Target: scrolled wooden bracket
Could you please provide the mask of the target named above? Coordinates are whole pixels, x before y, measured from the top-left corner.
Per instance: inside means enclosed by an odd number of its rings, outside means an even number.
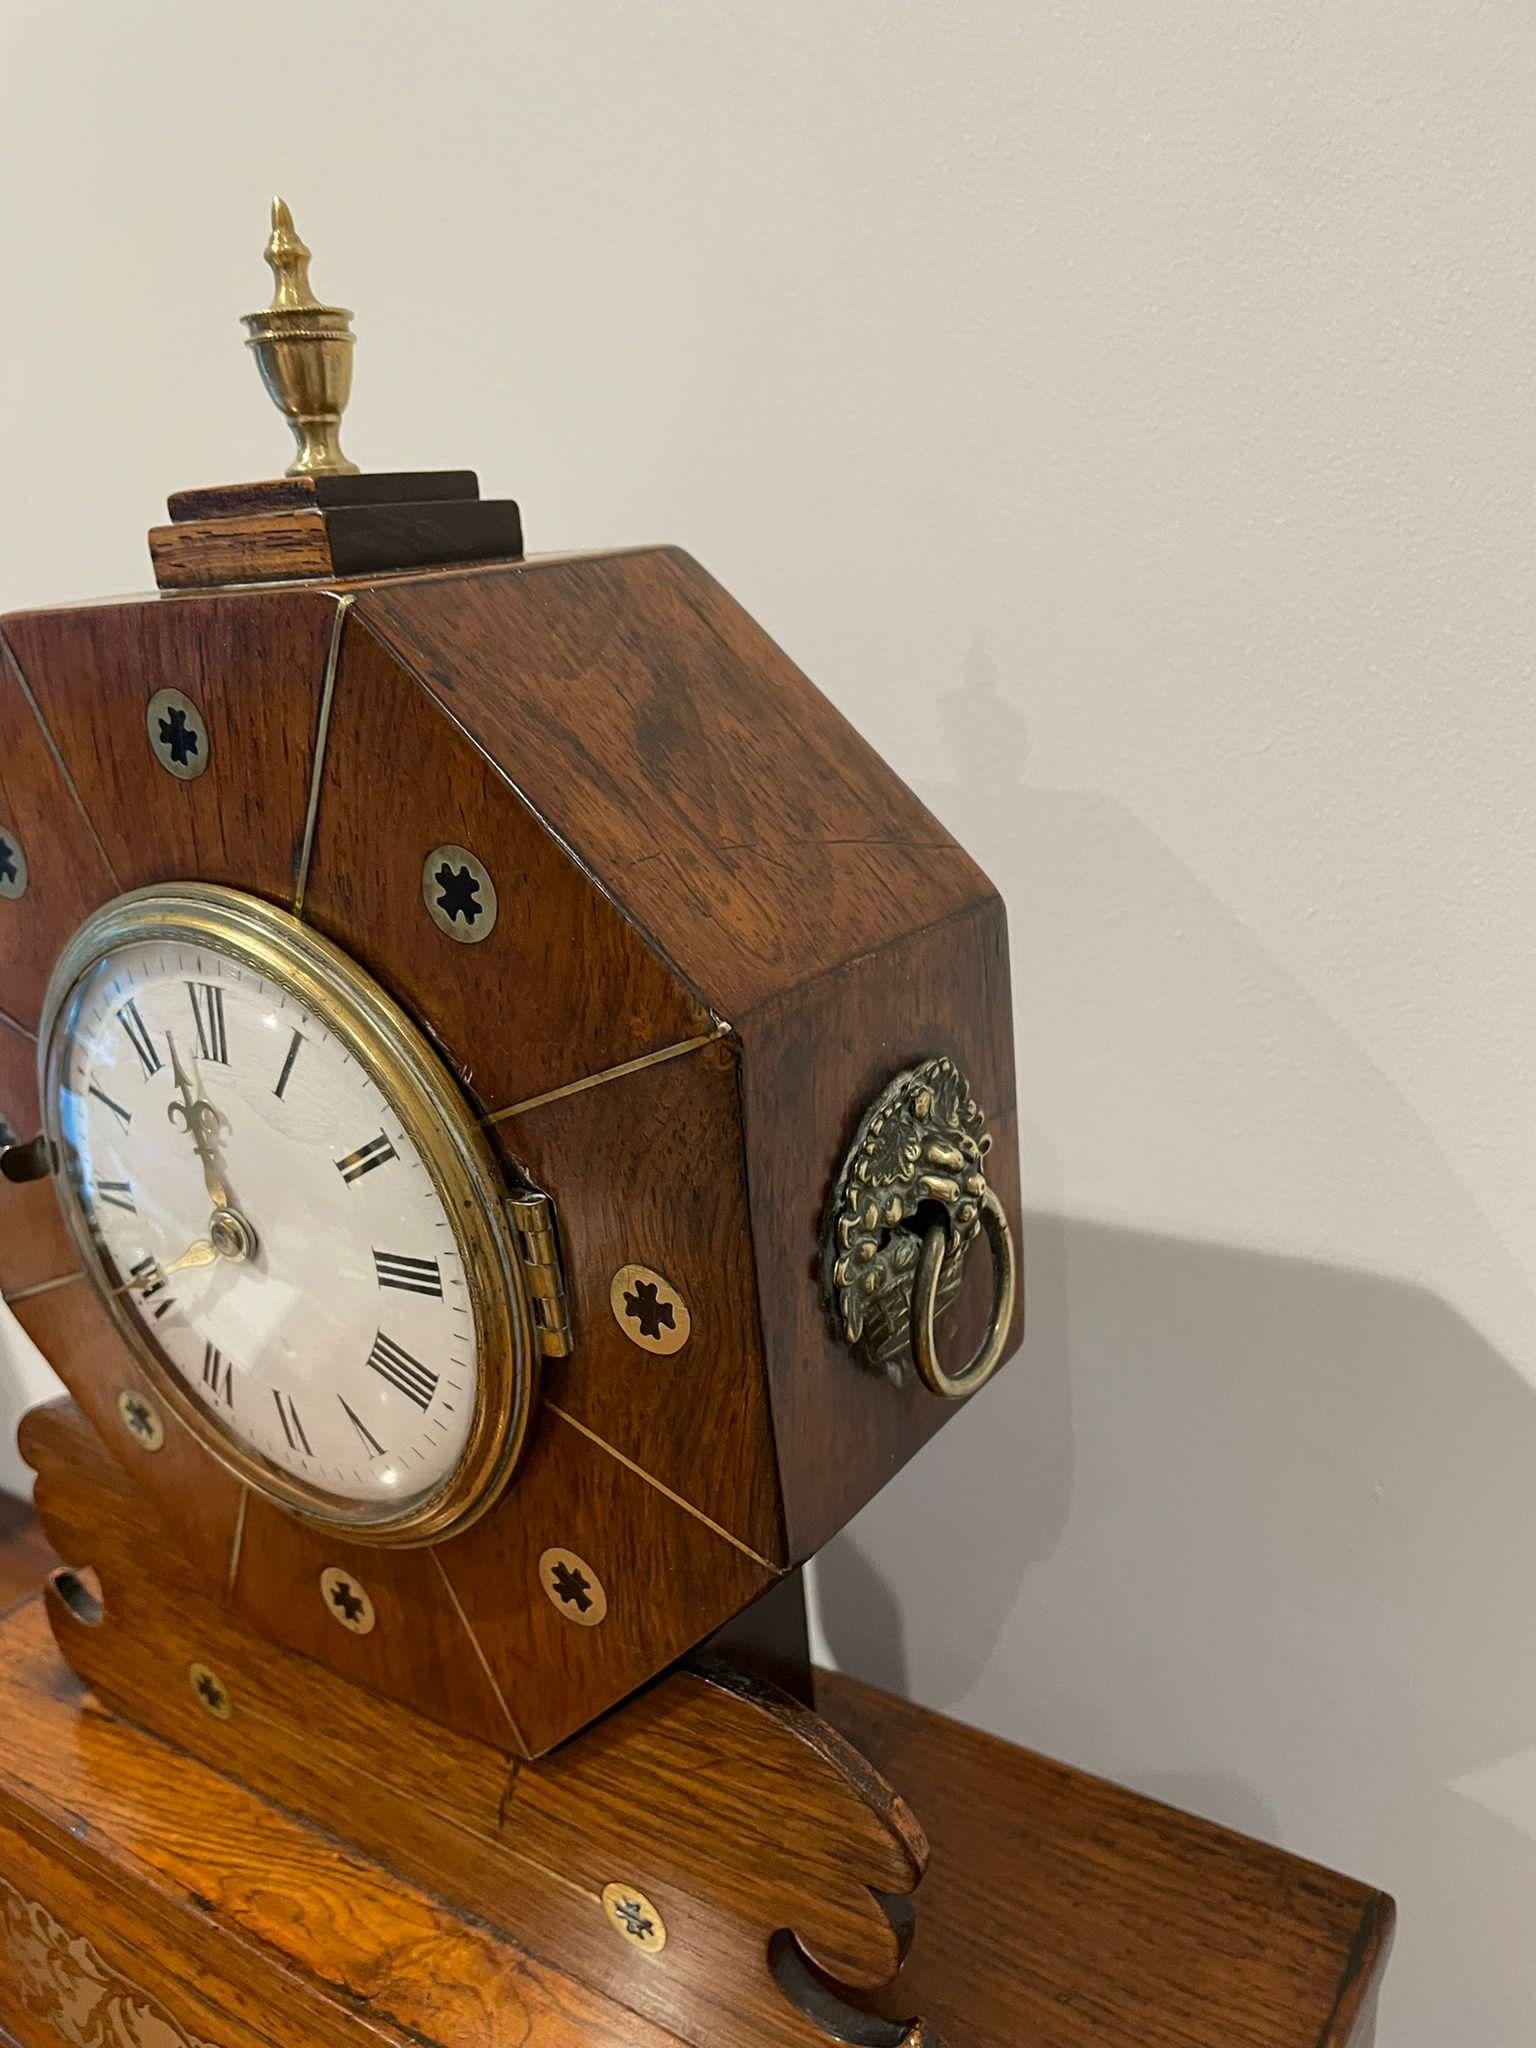
[[[532,1763],[434,1724],[248,1632],[183,1560],[174,1539],[150,1527],[147,1504],[72,1403],[60,1402],[27,1418],[22,1448],[38,1472],[37,1511],[65,1567],[47,1589],[48,1620],[68,1664],[108,1708],[513,1939],[578,1982],[702,2048],[816,2048],[833,2039],[879,2048],[939,2048],[927,2023],[874,2019],[853,2001],[892,1985],[905,1958],[929,1844],[906,1804],[855,1748],[803,1704],[713,1662],[676,1670],[550,1755]],[[209,1878],[212,1919],[249,1933],[272,1890],[272,1873],[229,1869]],[[95,1571],[100,1607],[79,1597],[85,1568]]]

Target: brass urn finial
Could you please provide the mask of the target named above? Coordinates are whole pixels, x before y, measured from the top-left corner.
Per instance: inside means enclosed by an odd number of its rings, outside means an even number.
[[[350,309],[322,305],[314,298],[308,276],[311,252],[298,235],[285,201],[274,197],[265,255],[276,284],[270,307],[243,317],[265,387],[292,429],[299,449],[287,475],[356,474],[358,466],[346,459],[339,442],[340,419],[349,398],[355,337],[350,329]]]

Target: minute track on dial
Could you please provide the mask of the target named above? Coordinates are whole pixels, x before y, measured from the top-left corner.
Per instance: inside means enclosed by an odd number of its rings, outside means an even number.
[[[157,1391],[219,1459],[286,1507],[367,1541],[418,1542],[463,1524],[499,1491],[524,1438],[536,1361],[527,1291],[504,1180],[474,1115],[432,1053],[382,994],[309,928],[235,891],[180,885],[135,893],[91,916],[66,951],[46,1015],[49,1103],[74,1175],[71,1220],[91,1270]]]
[[[385,1446],[376,1439],[370,1430],[343,1396],[338,1395],[338,1401],[357,1435],[371,1455],[376,1457],[386,1455]]]

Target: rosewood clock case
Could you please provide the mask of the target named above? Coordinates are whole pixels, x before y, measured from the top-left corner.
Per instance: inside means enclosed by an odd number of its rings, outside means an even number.
[[[32,1412],[20,1436],[59,1563],[41,1598],[0,1615],[0,2030],[33,2048],[517,2041],[531,2048],[1000,2048],[1047,2037],[1081,2046],[1364,2041],[1391,1923],[1390,1901],[1295,1860],[805,1667],[796,1569],[972,1396],[1019,1341],[1014,1078],[1002,906],[984,876],[871,749],[725,593],[670,548],[524,561],[518,507],[482,501],[468,473],[358,475],[339,444],[351,373],[350,316],[308,283],[309,253],[275,200],[272,306],[245,318],[264,381],[295,434],[287,478],[183,493],[149,539],[161,596],[0,620],[0,1289],[75,1396]],[[307,1004],[389,1100],[440,1197],[433,1129],[475,1160],[473,1193],[494,1238],[519,1330],[507,1357],[541,1382],[523,1453],[506,1479],[479,1484],[458,1458],[455,1505],[479,1518],[377,1528],[378,1544],[298,1486],[280,1503],[261,1463],[232,1456],[80,1260],[97,1261],[99,1192],[152,1189],[85,1170],[72,1235],[47,1183],[96,1142],[37,1125],[49,980],[67,982],[105,929],[143,931],[147,892],[223,922],[224,958],[267,980],[231,927],[265,932],[290,967],[325,960],[328,995]],[[286,1180],[241,1180],[213,1135],[222,1119],[174,1055],[181,1025],[158,1013],[175,1086],[143,1098],[186,1124],[212,1205],[202,1266],[264,1259],[292,1301],[285,1247],[258,1217]],[[432,1113],[413,1121],[382,1085],[391,1042]],[[362,1166],[333,1124],[308,1149],[343,1173]],[[308,1346],[314,1388],[360,1324],[338,1320],[330,1347]],[[763,1651],[789,1649],[795,1693],[763,1682]],[[123,1004],[80,1008],[110,1038]]]
[[[85,915],[127,889],[177,880],[224,884],[290,909],[351,956],[429,1035],[507,1165],[553,1201],[572,1332],[570,1356],[549,1360],[526,1456],[505,1493],[475,1526],[434,1546],[379,1552],[316,1530],[241,1484],[171,1417],[153,1451],[124,1429],[119,1399],[142,1375],[86,1281],[45,1184],[9,1192],[0,1288],[213,1592],[256,1631],[463,1733],[536,1755],[591,1720],[765,1593],[830,1537],[954,1411],[912,1375],[873,1370],[841,1339],[822,1286],[823,1231],[834,1178],[865,1113],[896,1074],[941,1057],[963,1074],[993,1134],[987,1178],[1005,1213],[1019,1213],[1008,959],[1003,905],[961,847],[726,592],[682,551],[649,549],[254,587],[176,589],[148,599],[13,615],[0,626],[0,823],[25,853],[26,891],[0,903],[0,1111],[18,1134],[37,1128],[34,1034],[53,961]],[[472,850],[495,886],[494,928],[464,945],[424,908],[422,858],[445,845]],[[145,735],[148,698],[168,688],[194,705],[207,740],[203,773],[167,773]],[[975,1257],[943,1339],[963,1359],[988,1314],[986,1259]],[[366,1635],[339,1626],[316,1589],[327,1571],[355,1577],[377,1616]],[[649,1313],[661,1301],[688,1332],[678,1348]],[[579,1582],[590,1604],[573,1613],[556,1588]]]

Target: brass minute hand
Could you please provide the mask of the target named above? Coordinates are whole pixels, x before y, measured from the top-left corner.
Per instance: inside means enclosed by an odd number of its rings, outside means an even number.
[[[221,1119],[212,1105],[194,1094],[192,1084],[180,1061],[172,1033],[167,1035],[175,1081],[181,1100],[168,1105],[168,1118],[174,1123],[181,1117],[192,1140],[202,1167],[207,1195],[215,1209],[229,1209],[231,1205],[228,1190],[221,1176],[213,1138]]]

